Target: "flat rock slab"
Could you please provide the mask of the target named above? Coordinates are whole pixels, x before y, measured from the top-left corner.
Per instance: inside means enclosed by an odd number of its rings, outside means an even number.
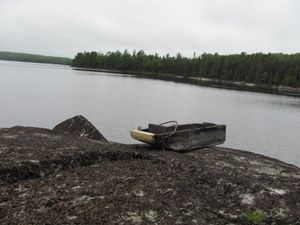
[[[300,168],[260,155],[243,151],[224,148],[207,148],[184,154],[157,150],[144,145],[126,145],[95,140],[73,134],[38,128],[22,127],[0,129],[0,224],[173,224],[279,224],[300,224]]]

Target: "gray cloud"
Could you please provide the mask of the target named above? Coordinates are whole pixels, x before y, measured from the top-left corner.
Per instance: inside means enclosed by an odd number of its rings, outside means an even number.
[[[299,0],[149,0],[88,0],[84,1],[70,0],[0,0],[0,50],[27,52],[51,55],[57,55],[73,57],[78,51],[93,50],[106,52],[112,50],[137,49],[143,49],[147,52],[152,53],[157,52],[163,54],[168,53],[175,54],[180,51],[185,55],[191,56],[194,52],[198,53],[209,52],[217,52],[225,54],[232,53],[238,53],[242,51],[250,52],[286,52],[291,53],[300,51],[299,41],[300,37],[300,31],[298,27],[300,4]]]

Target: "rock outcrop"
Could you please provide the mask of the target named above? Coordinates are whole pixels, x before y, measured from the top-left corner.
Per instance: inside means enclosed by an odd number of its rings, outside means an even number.
[[[217,147],[207,148],[184,154],[158,150],[146,145],[127,145],[93,140],[92,136],[80,137],[82,125],[72,122],[71,134],[57,128],[53,130],[25,127],[15,127],[7,129],[0,129],[0,224],[140,224],[208,224],[233,225],[254,224],[295,225],[300,224],[300,168],[257,154],[243,151]]]
[[[95,128],[93,124],[89,122],[86,118],[81,115],[78,115],[64,121],[60,123],[53,128],[53,131],[56,132],[60,133],[64,132],[76,135],[76,136],[83,137],[91,139],[98,140],[103,142],[107,142],[107,141],[103,135]]]

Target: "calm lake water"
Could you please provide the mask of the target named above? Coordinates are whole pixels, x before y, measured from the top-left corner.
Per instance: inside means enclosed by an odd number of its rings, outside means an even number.
[[[197,86],[172,82],[138,78],[107,73],[80,71],[76,71],[67,66],[16,62],[0,61],[0,127],[10,127],[16,125],[43,127],[51,128],[61,121],[78,114],[82,114],[92,122],[109,140],[118,142],[131,143],[136,142],[129,137],[129,130],[141,126],[145,127],[149,122],[158,123],[170,120],[176,120],[180,123],[201,122],[205,121],[227,125],[227,138],[224,146],[246,150],[262,154],[282,160],[300,166],[300,98],[258,93],[254,93]]]

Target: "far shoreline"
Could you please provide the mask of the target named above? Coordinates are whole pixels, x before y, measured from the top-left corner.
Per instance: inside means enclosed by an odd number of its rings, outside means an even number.
[[[252,83],[232,81],[213,79],[202,77],[188,77],[180,76],[172,74],[162,74],[147,72],[126,71],[116,70],[111,70],[95,68],[78,67],[74,67],[70,65],[56,63],[46,62],[32,62],[28,61],[14,60],[0,59],[0,60],[7,61],[28,63],[43,64],[67,66],[74,70],[96,72],[100,72],[128,75],[138,78],[142,78],[159,80],[170,81],[181,83],[189,84],[206,87],[211,87],[215,88],[233,90],[250,92],[263,93],[295,97],[300,97],[300,88],[296,88],[285,86],[255,85],[257,84]]]
[[[212,79],[201,77],[191,77],[187,78],[183,76],[176,76],[172,74],[162,74],[143,72],[111,70],[94,68],[76,67],[69,66],[74,70],[96,72],[100,72],[129,75],[139,78],[154,79],[158,80],[171,81],[181,83],[197,85],[197,86],[210,87],[224,89],[243,91],[252,92],[272,94],[296,97],[300,97],[300,88],[296,88],[285,86],[277,86],[261,85],[257,85],[253,83],[239,82],[228,81],[224,80]]]

